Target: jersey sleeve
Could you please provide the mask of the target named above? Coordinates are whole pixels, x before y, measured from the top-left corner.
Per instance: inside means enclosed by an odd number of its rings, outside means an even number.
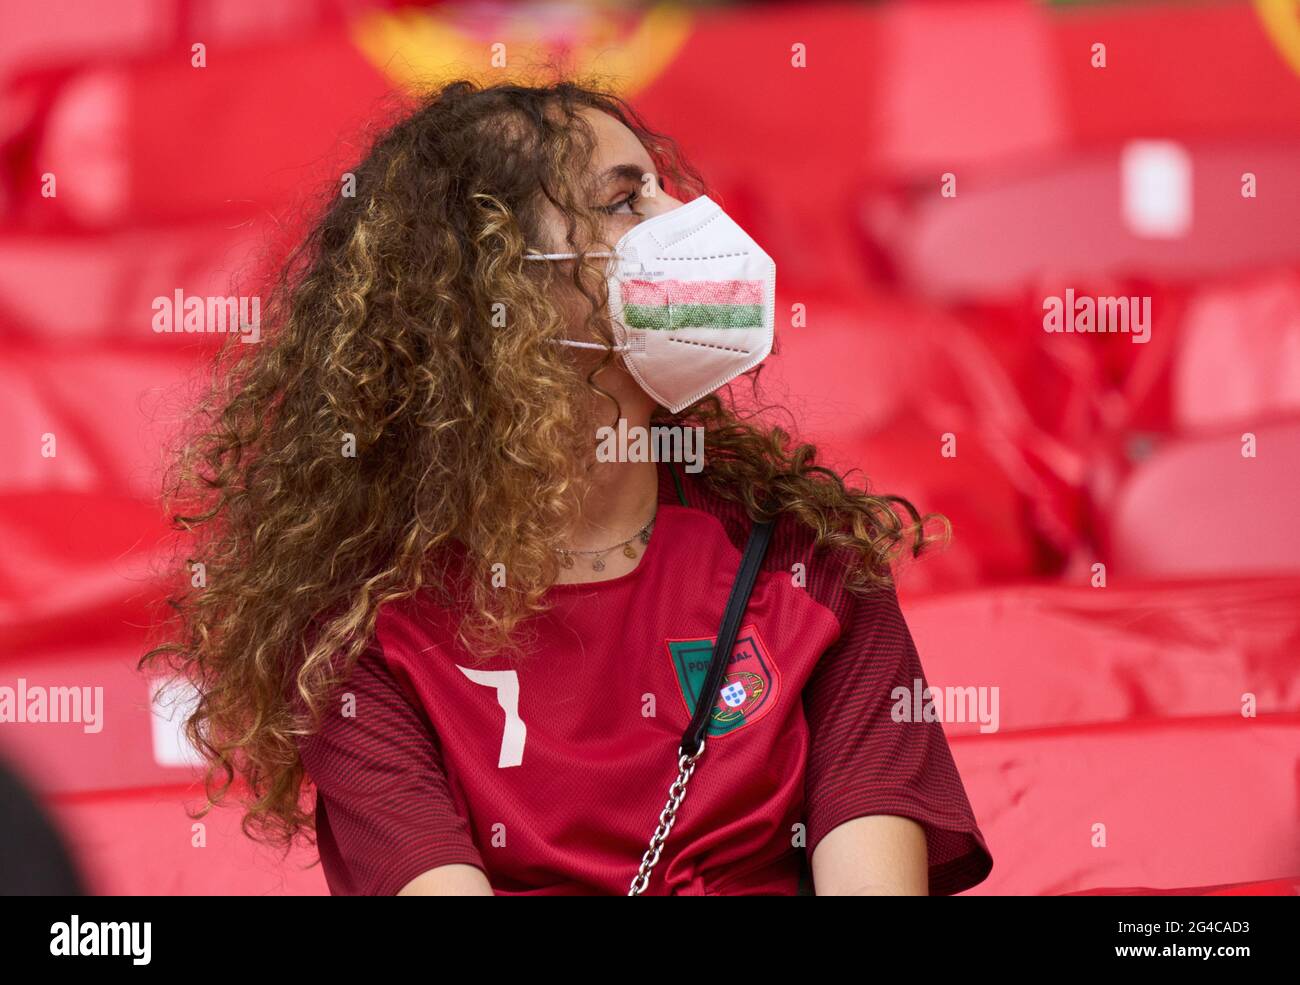
[[[298,742],[302,763],[316,790],[316,835],[322,866],[333,895],[393,895],[420,873],[445,864],[464,863],[486,870],[465,819],[456,811],[436,735],[427,718],[412,702],[388,666],[377,641],[364,651],[347,681],[333,695],[322,716],[321,729]],[[354,696],[354,708],[345,698]]]
[[[857,817],[888,814],[912,818],[924,827],[928,851],[929,892],[933,895],[949,895],[969,888],[986,878],[993,864],[955,765],[940,722],[894,721],[895,688],[904,688],[909,696],[927,686],[915,646],[900,610],[893,587],[861,597],[849,595],[840,638],[822,655],[803,693],[811,741],[805,785],[808,858],[823,837],[840,824]]]

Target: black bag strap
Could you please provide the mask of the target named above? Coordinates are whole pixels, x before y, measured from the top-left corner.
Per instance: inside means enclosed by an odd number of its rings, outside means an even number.
[[[735,644],[735,640],[772,533],[773,520],[754,523],[728,599],[707,674],[699,694],[692,719],[683,736],[678,755],[678,775],[670,790],[669,796],[628,893],[629,897],[641,895],[647,890],[653,869],[660,859],[664,844],[671,831],[686,793],[686,787],[704,750],[704,741],[724,673]]]
[[[733,651],[737,635],[772,534],[773,520],[754,523],[734,582],[725,608],[709,668],[702,686],[692,720],[683,735],[681,746],[683,754],[690,756],[695,754],[705,736],[725,671]]]

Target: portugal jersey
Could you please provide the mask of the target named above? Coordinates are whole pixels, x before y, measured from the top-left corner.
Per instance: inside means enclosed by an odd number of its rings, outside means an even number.
[[[723,611],[751,525],[739,507],[719,499],[679,467],[660,466],[660,502],[651,538],[635,570],[600,583],[554,585],[546,595],[552,609],[524,624],[525,657],[481,659],[455,642],[455,619],[430,597],[420,596],[382,608],[373,641],[327,706],[320,731],[299,743],[303,762],[316,790],[317,845],[329,887],[334,894],[394,894],[420,872],[460,862],[481,868],[497,895],[627,894],[677,773],[677,746],[699,700],[713,705],[706,746],[646,893],[652,895],[795,895],[807,860],[827,833],[850,819],[873,814],[901,815],[921,823],[927,838],[930,893],[954,894],[983,880],[993,865],[939,723],[894,713],[928,685],[892,588],[855,596],[842,587],[846,564],[831,551],[813,551],[811,533],[786,514],[779,518],[718,694],[700,694]]]

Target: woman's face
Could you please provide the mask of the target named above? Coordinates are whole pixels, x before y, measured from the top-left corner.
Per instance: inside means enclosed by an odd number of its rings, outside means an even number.
[[[611,116],[597,110],[582,110],[582,116],[592,127],[596,137],[596,144],[591,163],[594,197],[590,204],[607,215],[604,224],[605,244],[610,247],[630,229],[643,220],[673,210],[683,204],[662,189],[650,156],[631,130]],[[560,231],[552,233],[558,238],[564,234]]]
[[[611,116],[598,110],[587,109],[580,112],[594,130],[596,141],[591,161],[592,201],[588,204],[605,215],[602,224],[602,243],[588,247],[592,251],[609,250],[629,230],[642,221],[677,208],[684,204],[659,187],[659,178],[649,154],[632,131]],[[618,358],[601,372],[597,380],[600,387],[615,396],[623,407],[625,417],[649,416],[656,403],[640,389]],[[565,242],[565,221],[551,203],[545,202],[542,216],[543,248],[548,252],[573,252],[573,246]],[[581,329],[589,304],[566,278],[552,282],[569,294],[560,302],[572,310],[575,334]],[[599,351],[566,347],[565,352],[582,365],[597,365],[605,356]],[[568,265],[574,260],[552,261]]]

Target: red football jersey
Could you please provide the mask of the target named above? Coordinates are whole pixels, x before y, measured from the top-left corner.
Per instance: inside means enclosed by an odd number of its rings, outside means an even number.
[[[675,778],[678,742],[691,717],[750,524],[739,508],[712,495],[688,474],[661,465],[658,517],[641,561],[632,572],[603,582],[552,586],[553,610],[527,623],[528,656],[519,662],[500,655],[482,663],[454,642],[454,619],[429,598],[385,606],[372,644],[339,694],[356,700],[331,702],[319,732],[299,743],[304,765],[316,788],[317,845],[329,887],[335,894],[393,894],[419,873],[443,864],[468,863],[483,869],[496,894],[626,894]],[[829,552],[813,552],[809,531],[785,515],[779,519],[714,709],[706,746],[647,894],[697,895],[796,894],[804,861],[832,828],[859,815],[894,814],[916,819],[927,834],[931,894],[952,894],[982,881],[993,865],[939,723],[893,721],[894,689],[927,685],[893,590],[858,598],[843,589],[844,566]]]

